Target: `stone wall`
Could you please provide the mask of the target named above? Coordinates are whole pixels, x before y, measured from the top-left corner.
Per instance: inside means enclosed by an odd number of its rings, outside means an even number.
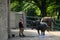
[[[10,28],[15,28],[15,12],[10,12]]]
[[[25,12],[21,11],[22,12],[10,12],[10,28],[18,28],[19,27],[18,24],[21,18],[22,18],[24,22],[24,26],[26,26],[26,19]]]
[[[8,11],[7,0],[0,0],[0,40],[7,40],[8,38],[7,27],[8,29]]]

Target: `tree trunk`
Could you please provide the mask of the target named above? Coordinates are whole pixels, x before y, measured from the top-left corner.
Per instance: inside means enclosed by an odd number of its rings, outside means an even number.
[[[34,1],[41,11],[41,17],[47,16],[46,15],[46,0],[41,0],[42,2],[40,6],[40,2],[38,0],[34,0]]]
[[[41,12],[41,16],[43,17],[46,16],[46,0],[42,0]]]

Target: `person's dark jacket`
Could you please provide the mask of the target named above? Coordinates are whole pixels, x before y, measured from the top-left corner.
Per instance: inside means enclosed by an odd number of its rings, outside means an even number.
[[[23,23],[21,22],[19,22],[19,28],[24,28]]]

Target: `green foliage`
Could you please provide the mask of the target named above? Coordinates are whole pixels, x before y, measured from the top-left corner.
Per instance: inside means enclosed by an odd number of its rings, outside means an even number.
[[[33,10],[34,9],[35,14],[32,12],[34,16],[35,15],[40,15],[40,11],[38,7],[34,4],[34,1],[28,2],[24,1],[21,3],[20,3],[17,1],[13,1],[10,6],[11,11],[16,11],[17,12],[22,11],[26,11],[27,13],[30,9]]]
[[[31,8],[33,9],[29,9],[27,13],[28,16],[36,16],[35,9]]]
[[[19,5],[17,1],[13,1],[15,2],[11,3],[10,8],[13,12],[14,8],[17,8],[15,7]]]
[[[36,8],[36,15],[39,16],[41,15],[41,10],[38,9],[40,8]]]
[[[16,12],[22,11],[26,11],[27,12],[31,10],[29,9],[33,10],[34,9],[35,14],[39,16],[41,15],[41,10],[42,0],[28,0],[30,1],[26,0],[11,0],[11,4],[10,7],[11,11],[18,11]],[[56,0],[45,0],[46,2],[46,11],[47,15],[48,15],[52,16],[50,15],[55,14],[56,9],[60,7],[60,5],[58,6],[57,4],[60,4],[58,1],[57,2],[59,3],[56,4]],[[33,11],[32,13],[34,14]],[[30,13],[29,12],[29,14],[30,14]]]

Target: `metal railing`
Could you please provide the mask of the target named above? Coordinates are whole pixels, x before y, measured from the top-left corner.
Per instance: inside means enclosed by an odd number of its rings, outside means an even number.
[[[32,21],[39,20],[41,19],[41,17],[33,16],[26,16],[26,26],[29,28],[32,26],[30,25]]]
[[[40,17],[30,16],[26,16],[26,26],[29,28],[32,26],[30,25],[32,21],[39,20],[42,18]],[[54,30],[60,30],[60,23],[57,23],[55,19],[55,23],[53,29]],[[57,19],[57,21],[58,21],[58,20]],[[60,21],[59,20],[59,22],[60,22]]]

